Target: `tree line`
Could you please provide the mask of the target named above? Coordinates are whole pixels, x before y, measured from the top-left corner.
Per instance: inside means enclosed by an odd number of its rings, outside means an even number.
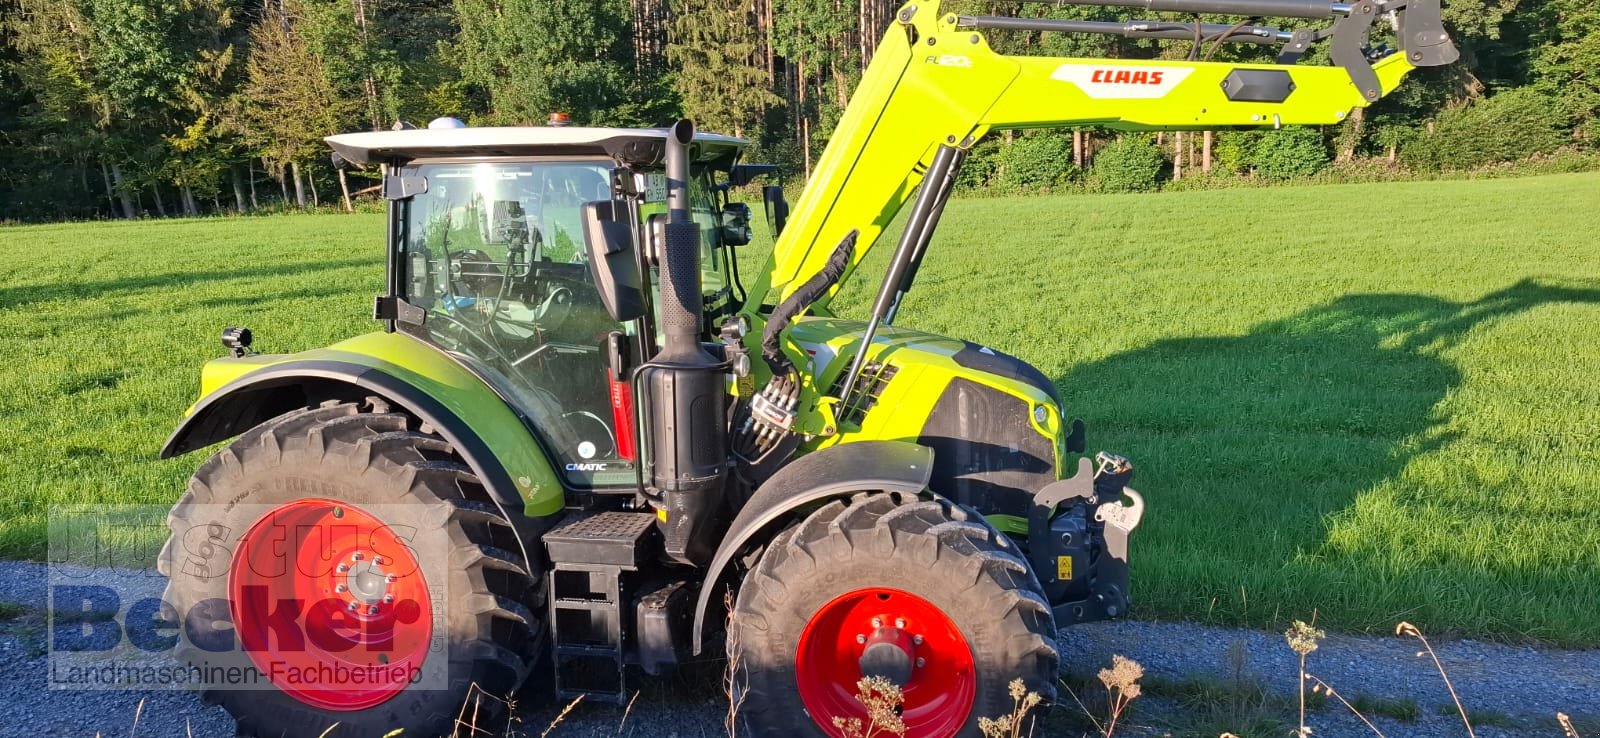
[[[338,204],[371,187],[371,180],[346,181],[327,164],[322,136],[454,115],[476,125],[537,125],[561,111],[579,125],[654,126],[686,114],[710,129],[755,141],[753,156],[804,177],[819,154],[898,5],[883,0],[0,0],[0,221],[180,215]],[[963,173],[964,186],[1024,189],[1091,181],[1100,189],[1138,189],[1145,179],[1203,176],[1292,176],[1357,160],[1420,168],[1466,168],[1565,149],[1595,148],[1600,138],[1600,6],[1594,0],[1455,0],[1445,19],[1464,55],[1455,66],[1418,72],[1402,90],[1333,128],[1259,133],[1118,136],[1095,130],[999,135],[980,145]],[[1005,53],[1124,58],[1186,58],[1189,43],[1033,32],[994,32],[990,40]],[[1124,9],[958,0],[951,11],[1099,20],[1126,20],[1147,14]],[[1242,45],[1209,51],[1219,60],[1261,60],[1268,51]]]

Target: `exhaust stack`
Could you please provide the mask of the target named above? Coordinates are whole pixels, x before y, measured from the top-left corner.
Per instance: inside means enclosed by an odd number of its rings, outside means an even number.
[[[662,348],[642,372],[650,445],[650,489],[668,556],[687,564],[704,564],[714,552],[713,528],[722,509],[723,487],[727,464],[725,367],[702,346],[700,339],[704,322],[700,256],[700,229],[691,218],[688,188],[690,179],[689,146],[694,136],[694,124],[685,118],[672,126],[665,141],[665,163],[668,192],[668,218],[655,226],[654,240],[661,248],[659,277]]]

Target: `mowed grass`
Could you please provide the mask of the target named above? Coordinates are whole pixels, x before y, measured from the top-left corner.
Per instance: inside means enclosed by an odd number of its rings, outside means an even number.
[[[1506,180],[1359,185],[1143,195],[963,200],[951,204],[899,324],[979,341],[1023,357],[1057,380],[1070,412],[1089,421],[1091,447],[1128,454],[1150,508],[1132,546],[1135,605],[1138,616],[1279,627],[1295,617],[1346,630],[1386,631],[1404,619],[1434,633],[1600,646],[1600,258],[1600,174]],[[47,506],[83,502],[171,503],[200,455],[159,462],[154,455],[193,397],[199,363],[221,353],[214,336],[224,324],[249,324],[264,351],[306,350],[377,326],[366,317],[381,282],[382,217],[357,215],[29,227],[0,229],[0,555],[41,556]],[[892,247],[889,239],[837,303],[845,313],[859,313]],[[747,269],[760,260],[759,245],[745,255]]]

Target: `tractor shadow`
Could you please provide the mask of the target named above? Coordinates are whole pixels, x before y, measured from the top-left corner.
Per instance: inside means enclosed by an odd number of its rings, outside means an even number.
[[[1086,418],[1090,453],[1100,448],[1128,455],[1136,465],[1133,487],[1144,491],[1151,507],[1133,545],[1135,597],[1145,617],[1182,617],[1230,624],[1278,622],[1357,600],[1384,572],[1355,570],[1328,577],[1329,567],[1305,565],[1321,556],[1330,532],[1330,516],[1351,507],[1362,493],[1400,474],[1410,460],[1452,441],[1440,402],[1462,383],[1462,374],[1443,356],[1475,327],[1551,302],[1600,303],[1600,288],[1556,286],[1525,280],[1471,302],[1456,302],[1415,294],[1354,294],[1287,318],[1264,322],[1242,336],[1169,339],[1073,369],[1056,379],[1068,412]],[[1360,627],[1394,627],[1374,617]]]

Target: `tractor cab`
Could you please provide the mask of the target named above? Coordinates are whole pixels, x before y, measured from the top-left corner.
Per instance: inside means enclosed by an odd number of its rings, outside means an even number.
[[[666,217],[667,186],[663,163],[664,129],[609,129],[576,127],[433,128],[348,134],[328,138],[337,159],[354,164],[381,164],[385,169],[384,193],[391,203],[388,246],[389,294],[380,298],[379,312],[391,328],[443,349],[498,391],[529,423],[570,488],[635,491],[637,478],[632,406],[623,372],[653,354],[660,309],[654,306],[644,315],[613,317],[595,281],[613,275],[586,248],[584,206],[594,202],[622,209],[645,254],[660,249],[650,242],[650,222]],[[749,208],[728,199],[729,183],[744,184],[752,167],[737,165],[745,140],[701,133],[691,147],[690,216],[700,232],[701,289],[707,322],[735,313],[742,302],[731,249],[749,242]],[[640,299],[648,303],[654,270],[640,276],[631,257],[626,261]]]

